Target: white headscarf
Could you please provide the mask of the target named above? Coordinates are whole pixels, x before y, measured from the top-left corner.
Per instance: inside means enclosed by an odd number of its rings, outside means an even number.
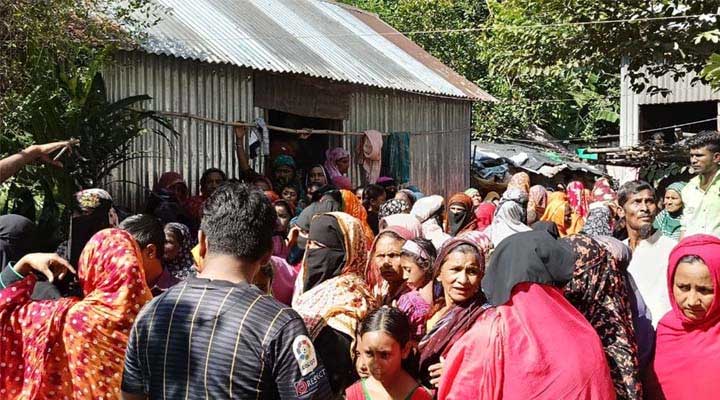
[[[516,233],[523,232],[532,230],[527,225],[521,222],[523,217],[524,210],[520,204],[514,201],[507,201],[502,203],[497,210],[492,223],[484,232],[492,241],[496,248],[500,242],[506,238]]]
[[[429,218],[437,213],[444,204],[444,197],[437,195],[431,195],[422,198],[416,201],[412,208],[410,214],[414,215],[418,220],[422,223],[429,219]]]

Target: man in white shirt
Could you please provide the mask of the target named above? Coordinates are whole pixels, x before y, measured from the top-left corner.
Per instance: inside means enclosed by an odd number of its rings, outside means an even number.
[[[652,225],[657,212],[657,208],[654,188],[645,181],[632,181],[624,184],[618,192],[618,202],[625,217],[628,238],[625,242],[633,252],[628,271],[634,280],[639,292],[650,311],[653,327],[657,327],[659,321],[671,308],[667,287],[667,266],[670,253],[678,242],[655,230]]]

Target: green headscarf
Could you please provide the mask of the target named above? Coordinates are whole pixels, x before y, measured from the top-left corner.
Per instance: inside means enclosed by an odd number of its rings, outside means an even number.
[[[677,192],[681,197],[682,199],[682,191],[687,184],[686,182],[674,182],[667,187],[666,191],[668,190],[672,190]]]
[[[291,156],[283,154],[278,156],[273,160],[273,168],[276,168],[280,166],[287,166],[295,170],[296,168],[295,160]]]
[[[679,239],[680,233],[682,213],[676,217],[673,217],[667,210],[663,209],[656,217],[653,223],[654,228],[660,230],[663,235],[675,239]],[[686,184],[685,182],[675,182],[667,187],[666,191],[672,190],[678,193],[682,200],[682,191]]]

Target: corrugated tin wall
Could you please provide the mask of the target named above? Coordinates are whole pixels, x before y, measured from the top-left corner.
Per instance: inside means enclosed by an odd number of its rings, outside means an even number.
[[[469,183],[469,170],[471,119],[471,102],[356,86],[357,91],[350,95],[350,118],[344,122],[344,130],[356,132],[374,128],[382,132],[411,132],[411,182],[427,193],[448,194],[465,189]],[[210,64],[136,52],[118,54],[117,62],[105,71],[109,97],[113,99],[146,93],[154,99],[144,106],[149,109],[187,113],[224,121],[250,121],[263,114],[263,110],[253,106],[253,84],[251,71],[228,65]],[[232,128],[185,118],[173,118],[172,122],[181,135],[170,143],[154,135],[146,135],[136,141],[135,150],[148,152],[150,156],[129,162],[115,172],[109,187],[118,203],[139,211],[144,204],[146,192],[164,171],[179,171],[190,185],[193,194],[197,193],[199,177],[206,168],[219,167],[233,177],[237,171]],[[331,142],[349,149],[355,159],[355,149],[359,136],[331,136]],[[358,184],[363,173],[360,166],[353,162],[351,177]]]
[[[720,91],[713,91],[710,86],[699,82],[691,83],[696,76],[693,72],[688,74],[683,78],[675,80],[670,73],[660,77],[649,77],[649,81],[646,86],[664,88],[671,91],[667,95],[657,94],[650,94],[645,91],[636,94],[631,87],[628,76],[627,60],[623,60],[621,68],[621,108],[620,131],[620,146],[631,146],[637,144],[639,139],[639,114],[641,105],[678,103],[720,100]]]
[[[350,116],[344,127],[346,131],[363,131],[369,129],[374,129],[384,132],[411,132],[411,168],[410,181],[426,193],[447,194],[466,189],[469,184],[469,170],[471,119],[471,102],[395,92],[389,93],[367,88],[363,88],[351,95]],[[354,152],[359,136],[343,138],[344,147]],[[353,162],[353,172],[354,182],[363,173],[360,166]]]
[[[252,75],[250,71],[227,65],[210,64],[136,52],[121,52],[117,58],[117,62],[105,71],[105,76],[109,98],[116,99],[138,94],[149,94],[153,99],[144,105],[147,109],[188,113],[226,121],[251,121],[255,115],[261,115],[259,110],[252,107]],[[143,189],[151,189],[153,184],[162,173],[168,171],[179,171],[191,187],[191,193],[196,194],[199,177],[207,167],[220,167],[232,177],[237,169],[232,128],[183,118],[173,118],[172,123],[181,136],[172,140],[172,145],[156,135],[145,135],[136,141],[135,150],[149,152],[150,156],[132,161],[117,170],[112,179],[117,182],[111,184],[110,189],[119,203],[138,210],[145,200]]]

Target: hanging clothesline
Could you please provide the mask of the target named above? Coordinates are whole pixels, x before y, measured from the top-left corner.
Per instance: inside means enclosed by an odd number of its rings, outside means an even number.
[[[344,136],[364,136],[365,132],[346,132],[334,130],[305,128],[299,129],[288,128],[271,125],[267,125],[267,129],[281,132],[290,133],[302,136],[316,134]],[[166,111],[162,111],[157,113],[165,117],[183,118],[187,118],[214,124],[237,127],[255,127],[257,124],[245,122],[234,122],[215,119],[200,116],[188,113]],[[461,133],[470,132],[472,128],[461,128],[438,131],[411,131],[409,135],[423,135],[440,134]],[[382,132],[382,136],[388,136],[391,134]]]

